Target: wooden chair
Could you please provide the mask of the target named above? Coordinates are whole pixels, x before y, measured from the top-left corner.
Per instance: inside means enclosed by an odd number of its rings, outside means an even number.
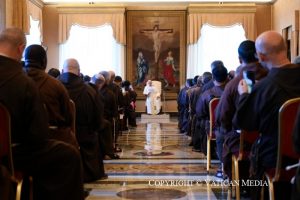
[[[16,191],[16,200],[20,200],[21,199],[21,195],[23,182],[23,173],[18,171],[15,171],[13,162],[12,149],[13,143],[12,145],[11,138],[11,128],[10,115],[8,111],[4,105],[0,103],[0,164],[2,164],[7,167],[8,171],[10,172],[12,181],[16,182],[17,186]],[[32,199],[32,191],[28,194],[30,195],[30,199]],[[32,181],[31,177],[29,177],[30,184],[31,186]],[[32,188],[33,187],[30,187],[30,191]]]
[[[209,106],[210,123],[209,134],[207,136],[207,173],[209,173],[211,162],[211,142],[212,140],[216,140],[215,131],[214,133],[215,121],[215,110],[220,100],[220,98],[214,98],[210,101]]]
[[[276,168],[265,171],[265,176],[267,179],[269,187],[269,200],[275,200],[275,187],[277,183],[283,182],[289,184],[291,179],[296,174],[296,169],[287,171],[284,168],[282,161],[283,157],[291,158],[296,160],[299,159],[299,155],[293,150],[292,134],[297,114],[298,108],[300,104],[300,98],[295,98],[287,101],[283,104],[279,110],[278,125],[278,146],[277,159]]]
[[[252,144],[253,144],[258,137],[259,135],[259,133],[254,131],[253,132],[249,132],[244,130],[242,130],[240,134],[240,142],[239,151],[237,154],[233,154],[232,157],[232,181],[235,182],[240,182],[241,184],[240,177],[240,169],[241,163],[249,163],[249,158],[248,158],[250,153]],[[240,198],[240,186],[239,184],[235,184],[233,189],[235,189],[235,196],[236,200],[239,200]]]

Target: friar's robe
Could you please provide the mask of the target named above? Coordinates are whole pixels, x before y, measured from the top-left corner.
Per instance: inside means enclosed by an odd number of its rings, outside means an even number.
[[[49,139],[48,121],[46,111],[43,105],[37,88],[34,82],[24,74],[20,63],[12,59],[0,55],[0,102],[4,104],[10,113],[11,121],[11,135],[12,143],[17,144],[13,149],[13,156],[15,169],[25,171],[29,175],[33,177],[33,195],[34,199],[39,199],[50,200],[55,199],[62,200],[66,199],[83,200],[82,166],[79,151],[72,146],[65,143]]]
[[[236,114],[234,118],[234,123],[241,129],[249,131],[258,131],[261,135],[253,145],[258,148],[251,148],[257,150],[257,152],[251,152],[257,155],[257,162],[258,166],[256,166],[257,170],[275,167],[276,163],[278,132],[278,112],[283,103],[291,98],[300,97],[300,65],[289,64],[279,68],[272,68],[264,79],[255,84],[251,93],[241,95],[240,98]]]
[[[25,70],[26,74],[35,81],[36,85],[38,88],[43,102],[45,106],[47,111],[50,130],[50,138],[60,140],[70,144],[77,148],[78,148],[78,144],[73,132],[71,128],[72,124],[73,116],[71,112],[70,102],[70,98],[66,89],[62,83],[58,80],[45,73],[43,67],[36,63],[26,63]]]
[[[103,161],[100,160],[99,149],[98,132],[101,127],[101,117],[100,115],[101,111],[99,105],[95,102],[97,102],[97,95],[94,89],[88,85],[86,85],[80,77],[74,74],[70,73],[64,73],[58,78],[65,86],[69,93],[70,98],[74,101],[76,109],[76,135],[80,148],[80,153],[81,153],[84,171],[84,178],[85,182],[93,181],[98,179],[104,175]]]

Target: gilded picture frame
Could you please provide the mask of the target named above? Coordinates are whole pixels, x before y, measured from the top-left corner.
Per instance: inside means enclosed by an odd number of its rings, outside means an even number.
[[[157,80],[162,82],[162,91],[165,99],[176,99],[180,87],[184,82],[186,74],[185,64],[186,65],[186,11],[127,11],[126,19],[127,21],[127,33],[126,62],[126,76],[127,80],[130,80],[138,95],[139,99],[143,98],[142,91],[147,80]]]

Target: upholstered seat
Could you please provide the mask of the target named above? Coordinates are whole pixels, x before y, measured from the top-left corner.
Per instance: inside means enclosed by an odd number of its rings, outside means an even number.
[[[209,134],[207,136],[207,172],[209,173],[211,162],[211,141],[216,140],[216,137],[214,129],[215,125],[215,110],[220,100],[220,98],[214,98],[210,101],[209,106],[210,121],[210,125]]]
[[[299,158],[299,155],[295,152],[293,148],[292,135],[293,129],[295,122],[299,105],[300,105],[300,98],[295,98],[287,101],[282,105],[279,111],[278,124],[278,144],[277,159],[276,168],[267,170],[265,173],[265,176],[267,179],[269,187],[269,196],[270,200],[276,199],[275,191],[281,188],[276,186],[283,182],[285,186],[290,185],[290,181],[296,172],[296,168],[288,171],[284,170],[286,163],[282,162],[287,158],[290,160],[294,159],[296,162]]]
[[[0,103],[0,164],[7,167],[7,168],[11,175],[11,179],[12,181],[17,183],[16,194],[16,200],[20,200],[21,199],[21,195],[23,182],[24,173],[20,171],[15,171],[13,162],[12,149],[11,134],[10,115],[8,111],[4,105]],[[30,187],[29,196],[30,194],[30,199],[32,199],[32,190],[31,192],[32,187]],[[32,183],[31,177],[28,177],[30,184]]]
[[[249,156],[251,151],[251,147],[259,135],[259,133],[257,132],[250,132],[243,130],[242,130],[240,134],[240,142],[239,151],[236,153],[232,155],[232,180],[235,181],[240,181],[241,177],[244,178],[249,178],[246,176],[250,176],[248,174],[244,173],[250,171],[249,170],[249,168],[245,169],[244,168],[249,165]],[[237,183],[233,189],[234,189],[236,199],[239,200],[240,198],[240,187]],[[242,169],[241,165],[242,163],[246,163],[242,166],[245,167]],[[241,174],[242,170],[244,172]]]

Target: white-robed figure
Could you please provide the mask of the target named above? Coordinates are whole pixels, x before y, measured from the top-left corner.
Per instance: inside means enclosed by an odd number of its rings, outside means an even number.
[[[157,115],[160,112],[161,108],[161,82],[148,80],[143,92],[143,94],[147,96],[146,100],[147,114]]]

